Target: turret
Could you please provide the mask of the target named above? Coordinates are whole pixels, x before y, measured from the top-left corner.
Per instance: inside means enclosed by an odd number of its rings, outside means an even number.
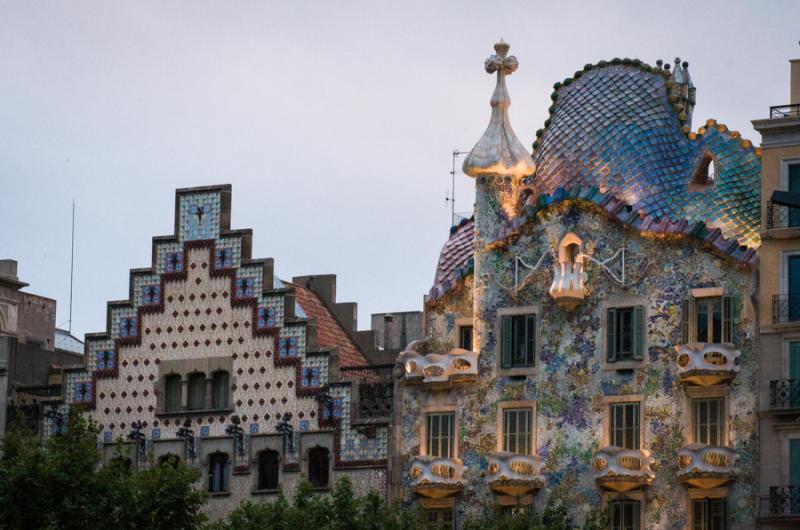
[[[688,125],[690,129],[693,109],[695,103],[696,89],[693,83],[688,69],[689,63],[685,61],[681,63],[680,58],[675,58],[675,63],[671,78],[673,85],[673,93],[678,97],[674,104],[681,118],[685,115],[685,120],[684,125]]]

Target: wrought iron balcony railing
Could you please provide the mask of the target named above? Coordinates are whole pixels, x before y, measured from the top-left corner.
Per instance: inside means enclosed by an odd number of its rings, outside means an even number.
[[[773,323],[783,323],[796,322],[800,321],[800,293],[792,293],[788,294],[779,294],[773,296]]]
[[[790,105],[770,106],[770,118],[774,119],[777,118],[796,117],[800,117],[800,104],[788,104]]]
[[[800,208],[778,203],[770,199],[767,204],[767,228],[771,229],[800,227]]]
[[[787,380],[774,380],[770,382],[770,408],[778,410],[783,409],[800,409],[800,380],[791,379]]]
[[[800,517],[800,486],[771,486],[769,489],[769,496],[761,498],[761,517],[789,517],[791,516]]]

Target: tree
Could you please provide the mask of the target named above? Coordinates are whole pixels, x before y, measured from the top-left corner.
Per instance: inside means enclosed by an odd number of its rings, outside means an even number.
[[[512,514],[497,513],[496,508],[486,508],[481,515],[467,520],[463,530],[601,530],[609,528],[609,515],[607,509],[596,508],[589,512],[585,524],[577,527],[569,516],[567,506],[562,503],[549,499],[541,513],[532,510],[522,509]]]

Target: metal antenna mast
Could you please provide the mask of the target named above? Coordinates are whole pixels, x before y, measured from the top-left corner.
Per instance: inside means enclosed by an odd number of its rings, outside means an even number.
[[[452,168],[450,172],[452,181],[451,184],[451,189],[450,196],[445,198],[446,203],[450,203],[451,209],[451,224],[456,224],[455,213],[455,184],[456,164],[456,160],[458,157],[469,153],[470,152],[460,151],[457,149],[452,150]]]
[[[74,251],[75,229],[75,202],[73,199],[72,206],[72,221],[71,244],[71,253],[70,276],[69,310],[69,325],[68,330],[71,334],[72,324],[73,293],[74,267]]]

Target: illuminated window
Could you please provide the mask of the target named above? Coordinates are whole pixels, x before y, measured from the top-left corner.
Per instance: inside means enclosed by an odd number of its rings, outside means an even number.
[[[609,409],[610,417],[610,445],[628,449],[640,449],[640,404],[637,402],[630,403],[621,403],[611,404]]]
[[[711,446],[721,446],[724,442],[725,416],[724,398],[709,398],[707,399],[697,399],[693,400],[693,433],[694,441],[700,443]]]
[[[503,451],[521,454],[531,454],[532,444],[532,408],[508,408],[503,410]]]
[[[454,412],[446,412],[444,413],[427,413],[427,454],[431,456],[445,458],[454,458]]]

